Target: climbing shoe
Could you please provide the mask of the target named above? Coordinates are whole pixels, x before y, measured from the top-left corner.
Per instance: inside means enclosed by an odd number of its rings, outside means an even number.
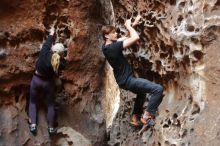
[[[150,127],[154,126],[156,124],[153,118],[154,118],[151,114],[147,113],[148,114],[144,114],[141,119],[141,121],[144,125],[148,125]]]
[[[140,121],[140,116],[137,114],[133,114],[131,118],[130,123],[132,126],[137,127],[141,126],[142,124]]]
[[[36,124],[30,124],[29,127],[30,132],[35,136],[37,135],[37,128]]]
[[[48,133],[51,135],[53,135],[57,133],[57,129],[53,127],[48,127]]]

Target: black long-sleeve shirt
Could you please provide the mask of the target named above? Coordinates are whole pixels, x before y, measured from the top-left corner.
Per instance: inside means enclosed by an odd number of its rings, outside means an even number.
[[[51,48],[54,41],[53,36],[49,35],[46,41],[43,45],[41,50],[39,54],[39,57],[36,64],[36,70],[41,74],[49,79],[54,77],[56,74],[53,69],[51,62],[52,53]],[[64,69],[66,63],[65,59],[61,58],[63,59],[60,59],[60,62],[59,69]]]

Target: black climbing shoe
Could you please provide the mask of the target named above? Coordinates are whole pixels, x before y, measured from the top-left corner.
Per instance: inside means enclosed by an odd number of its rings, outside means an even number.
[[[30,132],[35,136],[37,135],[37,128],[36,124],[30,124],[29,127]]]
[[[51,135],[53,135],[57,133],[57,129],[52,127],[48,127],[48,133]]]

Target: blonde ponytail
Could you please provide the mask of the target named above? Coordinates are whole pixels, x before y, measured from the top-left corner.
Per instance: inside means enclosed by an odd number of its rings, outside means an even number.
[[[58,76],[58,71],[60,63],[60,55],[57,53],[53,53],[51,59],[51,63],[54,71]]]

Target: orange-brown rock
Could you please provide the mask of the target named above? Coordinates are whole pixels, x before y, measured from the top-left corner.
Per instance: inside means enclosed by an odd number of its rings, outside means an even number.
[[[69,58],[67,67],[61,76],[64,83],[64,91],[57,96],[57,108],[58,118],[57,116],[58,129],[65,126],[76,130],[87,138],[94,145],[103,145],[105,134],[105,122],[102,110],[101,104],[103,97],[101,82],[104,75],[104,60],[100,50],[100,46],[99,35],[93,35],[99,33],[98,29],[98,25],[100,17],[97,9],[96,1],[87,1],[83,0],[65,1],[56,0],[38,1],[32,0],[16,1],[12,0],[8,1],[4,0],[0,2],[0,64],[1,68],[0,73],[0,108],[1,112],[0,121],[1,128],[0,129],[0,145],[20,145],[31,145],[54,145],[62,139],[62,135],[57,139],[50,139],[47,130],[46,113],[44,109],[44,105],[40,104],[38,115],[38,133],[35,138],[29,133],[28,124],[27,110],[29,95],[29,88],[32,75],[34,71],[35,63],[42,44],[48,35],[48,31],[53,24],[55,24],[56,32],[55,31],[56,42],[61,42],[68,47],[68,54]]]

